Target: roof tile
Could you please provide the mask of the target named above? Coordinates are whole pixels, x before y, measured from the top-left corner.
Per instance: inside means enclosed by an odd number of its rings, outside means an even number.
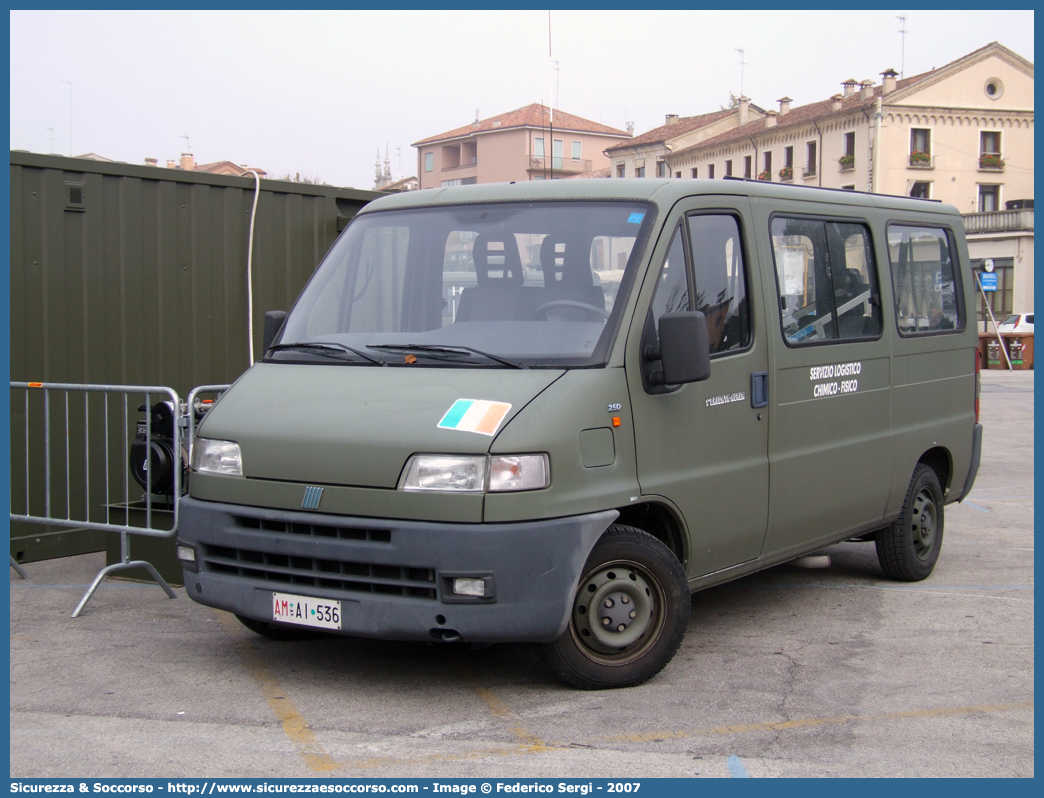
[[[546,128],[550,126],[551,116],[548,107],[536,103],[415,142],[412,147],[497,130],[524,127]],[[566,131],[592,133],[627,138],[626,132],[555,109],[553,121],[555,128]]]
[[[718,121],[734,113],[736,109],[725,109],[719,111],[688,117],[680,117],[672,123],[663,125],[640,135],[609,149],[613,150],[647,144],[658,144]]]

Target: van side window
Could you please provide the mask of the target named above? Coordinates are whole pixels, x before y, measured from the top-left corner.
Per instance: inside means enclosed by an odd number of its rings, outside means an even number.
[[[704,313],[707,319],[710,349],[711,354],[744,348],[749,344],[751,336],[745,272],[739,226],[735,217],[724,214],[699,214],[688,217],[691,248],[693,254],[696,309]]]
[[[799,345],[827,340],[863,339],[877,337],[881,332],[881,309],[870,236],[866,226],[856,223],[777,217],[772,220],[771,230],[784,337],[789,345]]]
[[[679,227],[673,238],[661,271],[652,305],[652,315],[658,329],[660,319],[664,314],[688,310],[690,309],[689,292],[681,227]]]
[[[964,323],[954,276],[953,251],[947,230],[893,224],[888,227],[889,256],[894,289],[897,327],[902,336],[963,329]]]

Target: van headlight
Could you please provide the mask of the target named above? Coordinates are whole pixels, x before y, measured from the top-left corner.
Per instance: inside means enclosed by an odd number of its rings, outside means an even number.
[[[193,443],[192,460],[192,470],[201,473],[206,473],[235,476],[242,476],[242,461],[240,448],[237,442],[206,439],[196,437]]]
[[[399,485],[400,489],[406,491],[423,491],[480,493],[484,491],[519,491],[545,488],[549,486],[549,467],[547,454],[486,457],[482,455],[413,455],[408,462]]]

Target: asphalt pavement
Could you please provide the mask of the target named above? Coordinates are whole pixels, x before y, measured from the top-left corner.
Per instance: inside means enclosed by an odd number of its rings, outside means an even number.
[[[68,617],[104,561],[104,553],[27,564],[24,582],[11,569],[11,777],[612,777],[839,776],[982,777],[1033,776],[1034,372],[983,372],[982,417],[985,428],[982,465],[974,490],[964,503],[945,507],[945,543],[933,577],[910,585],[884,580],[872,543],[846,543],[829,548],[830,567],[782,566],[694,595],[688,635],[673,662],[647,685],[620,691],[581,692],[556,682],[532,647],[512,644],[467,651],[335,637],[299,642],[276,642],[255,636],[227,614],[190,602],[181,588],[173,601],[156,586],[107,579],[78,619]]]

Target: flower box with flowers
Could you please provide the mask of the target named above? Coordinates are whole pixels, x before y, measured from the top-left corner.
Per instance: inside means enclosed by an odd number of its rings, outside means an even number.
[[[912,167],[928,167],[932,166],[932,157],[929,153],[918,151],[910,153],[909,160],[909,165]]]
[[[780,169],[778,174],[782,181],[787,182],[791,182],[793,178],[793,166],[786,166]]]
[[[855,156],[852,154],[843,154],[838,160],[841,171],[846,171],[854,169],[854,164]]]
[[[763,181],[771,181],[771,175],[768,170],[764,170],[757,175],[757,179]]]
[[[1004,161],[999,154],[984,154],[980,156],[979,163],[979,169],[998,170],[1003,169]]]

